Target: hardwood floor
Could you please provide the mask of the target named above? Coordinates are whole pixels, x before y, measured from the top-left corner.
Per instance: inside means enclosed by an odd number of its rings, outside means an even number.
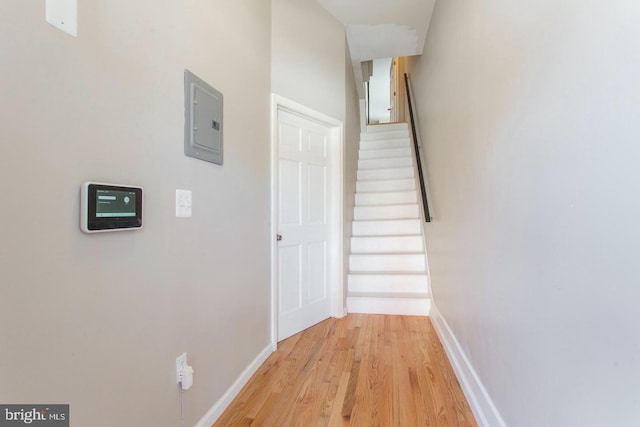
[[[350,314],[342,319],[329,319],[281,342],[277,349],[259,369],[214,426],[381,426],[473,426],[477,425],[429,319],[424,317]]]

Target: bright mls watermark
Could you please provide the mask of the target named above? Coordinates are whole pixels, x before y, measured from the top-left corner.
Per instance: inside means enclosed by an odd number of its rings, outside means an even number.
[[[42,404],[0,404],[0,427],[30,426],[51,427],[69,427],[69,404],[52,404],[48,405]]]

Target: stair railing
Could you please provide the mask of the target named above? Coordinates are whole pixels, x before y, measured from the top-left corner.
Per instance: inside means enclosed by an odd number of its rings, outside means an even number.
[[[414,106],[415,106],[413,94],[410,83],[409,77],[407,73],[404,74],[406,92],[409,110],[410,121],[416,158],[416,163],[418,171],[424,214],[425,222],[431,222],[430,210],[429,210],[424,176],[422,167],[420,151],[420,147],[418,139],[414,114]]]

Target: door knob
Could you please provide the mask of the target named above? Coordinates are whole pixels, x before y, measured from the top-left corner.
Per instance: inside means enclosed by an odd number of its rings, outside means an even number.
[[[282,239],[282,235],[278,234],[277,235],[277,241],[281,241]]]

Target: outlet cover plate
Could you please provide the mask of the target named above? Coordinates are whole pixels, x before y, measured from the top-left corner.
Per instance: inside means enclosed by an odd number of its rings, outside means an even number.
[[[176,382],[180,384],[180,374],[183,369],[187,366],[187,354],[186,352],[177,357],[176,360]]]

